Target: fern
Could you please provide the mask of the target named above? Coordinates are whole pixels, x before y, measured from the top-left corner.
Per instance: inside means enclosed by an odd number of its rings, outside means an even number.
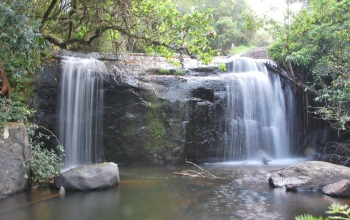
[[[350,220],[350,209],[348,205],[342,205],[333,203],[329,208],[330,210],[325,213],[330,214],[336,214],[336,216],[331,216],[328,218],[332,219],[349,220]]]
[[[328,219],[324,219],[321,217],[315,217],[311,215],[307,214],[303,215],[297,216],[296,215],[295,220],[326,220]]]
[[[326,211],[327,214],[334,214],[334,216],[329,216],[329,220],[330,219],[345,220],[350,220],[350,209],[348,205],[343,205],[333,203],[329,208],[329,211]],[[296,215],[295,220],[323,220],[322,217],[315,217],[311,215],[307,214],[303,215],[297,216]],[[325,218],[324,220],[328,220],[328,218]]]

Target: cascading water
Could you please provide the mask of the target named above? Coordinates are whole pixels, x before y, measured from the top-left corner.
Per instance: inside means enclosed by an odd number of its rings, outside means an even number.
[[[279,76],[275,74],[269,74],[264,64],[260,61],[249,58],[236,58],[231,60],[227,65],[229,73],[222,76],[226,78],[227,86],[227,116],[225,124],[224,140],[226,145],[224,155],[225,160],[238,160],[260,158],[264,156],[280,159],[289,157],[290,145],[291,145],[290,134],[292,129],[289,124],[293,119],[294,115],[292,110],[286,108],[292,108],[293,103],[285,103],[293,101],[293,97],[285,98],[282,88],[281,80]]]
[[[71,167],[79,165],[90,164],[94,162],[99,162],[103,160],[102,126],[103,116],[103,82],[102,74],[107,72],[106,66],[100,61],[92,59],[85,59],[69,57],[64,58],[61,65],[62,69],[60,89],[59,118],[59,138],[65,149],[65,157],[64,159],[65,167]]]

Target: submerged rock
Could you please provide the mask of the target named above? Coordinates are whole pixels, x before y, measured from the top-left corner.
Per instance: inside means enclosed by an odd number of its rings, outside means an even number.
[[[308,161],[285,168],[276,172],[269,178],[269,182],[272,186],[277,187],[284,187],[288,190],[313,190],[311,191],[321,190],[325,186],[336,182],[345,179],[350,179],[350,168],[325,162],[315,161]]]
[[[54,186],[58,188],[62,187],[66,190],[77,190],[86,191],[106,188],[114,186],[119,184],[119,172],[118,165],[114,163],[110,162],[111,163],[103,163],[91,165],[86,166],[86,165],[81,166],[74,168],[55,176],[54,179]]]
[[[350,181],[349,179],[346,179],[330,184],[326,186],[322,189],[323,193],[330,196],[339,197],[350,197]]]
[[[20,123],[9,123],[4,129],[0,131],[0,195],[0,199],[4,198],[8,196],[22,191],[29,187],[29,178],[25,178],[25,175],[29,176],[29,170],[27,166],[26,167],[26,162],[30,160],[31,156],[30,148],[28,143],[28,139],[26,129],[24,125]]]

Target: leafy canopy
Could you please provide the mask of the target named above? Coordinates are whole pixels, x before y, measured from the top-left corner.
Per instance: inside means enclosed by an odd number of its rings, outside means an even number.
[[[288,27],[280,36],[280,38],[268,49],[271,57],[287,68],[292,75],[307,84],[307,90],[314,89],[318,98],[314,99],[322,105],[315,108],[315,112],[321,114],[324,119],[331,121],[333,126],[340,130],[348,130],[350,119],[350,67],[349,63],[350,53],[350,0],[311,0],[307,8],[303,9],[300,13]]]
[[[5,69],[8,75],[10,82],[13,86],[15,92],[25,94],[28,88],[27,85],[32,79],[34,71],[41,64],[42,58],[42,53],[45,52],[47,44],[46,44],[39,31],[39,23],[32,19],[31,18],[31,12],[28,1],[24,0],[6,0],[0,2],[0,52],[0,69]]]
[[[97,39],[108,33],[113,34],[113,43],[117,50],[125,44],[130,48],[141,48],[151,53],[155,52],[168,57],[172,57],[174,53],[187,54],[193,57],[197,57],[206,63],[210,61],[215,52],[209,46],[209,42],[207,38],[211,36],[212,32],[211,24],[213,18],[210,10],[200,12],[195,10],[190,13],[184,14],[179,11],[174,3],[170,0],[161,1],[157,0],[119,0],[115,1],[107,0],[96,1],[84,0],[58,1],[59,0],[37,0],[37,18],[41,18],[41,30],[43,37],[58,47],[65,49],[79,50],[86,45],[91,45]]]
[[[31,150],[32,159],[28,163],[31,169],[30,181],[37,183],[46,181],[49,176],[60,172],[62,161],[54,151],[45,149],[42,139],[50,137],[37,132],[39,126],[29,123],[29,118],[33,116],[34,110],[23,103],[30,93],[34,71],[41,65],[43,57],[48,45],[41,35],[39,29],[40,23],[33,19],[31,8],[31,1],[23,0],[6,0],[0,2],[0,69],[5,69],[9,78],[11,84],[15,91],[12,101],[0,97],[0,129],[4,128],[8,122],[21,122],[25,124],[28,132],[28,139]],[[29,176],[24,177],[29,178]]]
[[[249,45],[253,44],[257,46],[262,46],[265,42],[262,40],[257,40],[257,31],[262,26],[262,22],[247,3],[245,0],[196,0],[192,1],[182,0],[178,0],[177,3],[180,9],[185,12],[188,12],[194,9],[201,11],[212,10],[213,18],[214,19],[213,26],[216,37],[215,39],[210,39],[210,46],[213,48],[218,50],[221,54],[226,55],[232,53],[232,48],[243,45]]]

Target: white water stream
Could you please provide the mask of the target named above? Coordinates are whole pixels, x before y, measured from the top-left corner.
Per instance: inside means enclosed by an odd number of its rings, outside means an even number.
[[[290,133],[292,133],[290,123],[293,119],[294,115],[292,110],[287,110],[288,107],[294,107],[292,103],[286,102],[293,102],[294,98],[292,97],[285,98],[280,77],[274,74],[269,74],[265,66],[261,61],[248,58],[234,58],[228,64],[228,73],[222,76],[226,78],[227,86],[227,117],[224,135],[226,148],[225,149],[224,156],[226,161],[252,159],[265,157],[279,159],[290,157],[291,138]]]
[[[89,164],[103,160],[102,126],[103,116],[103,82],[101,74],[108,72],[103,62],[97,60],[66,57],[61,64],[62,70],[60,86],[59,113],[59,138],[65,149],[65,154],[64,163],[66,168],[81,165]]]

